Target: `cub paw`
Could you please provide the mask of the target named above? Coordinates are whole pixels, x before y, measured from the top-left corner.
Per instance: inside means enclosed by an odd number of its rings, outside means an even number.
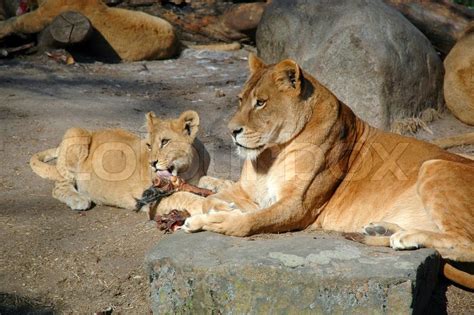
[[[217,192],[217,186],[214,179],[211,177],[207,176],[203,176],[199,181],[198,187],[208,189],[214,192]]]
[[[180,229],[181,229],[188,233],[192,233],[197,232],[202,230],[203,224],[203,220],[206,215],[204,214],[199,214],[190,217],[186,219],[184,223],[181,227]]]
[[[73,197],[71,197],[67,200],[66,204],[73,210],[81,211],[89,209],[91,205],[91,201],[87,198],[83,196],[79,195]]]

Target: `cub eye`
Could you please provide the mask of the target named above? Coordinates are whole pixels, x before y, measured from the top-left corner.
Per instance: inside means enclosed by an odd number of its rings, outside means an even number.
[[[170,140],[168,139],[162,139],[161,144],[161,148],[162,148],[168,144]]]
[[[255,104],[255,108],[260,108],[265,106],[266,105],[266,101],[264,100],[257,100]]]
[[[151,150],[151,144],[150,143],[146,143],[147,149],[150,150]]]

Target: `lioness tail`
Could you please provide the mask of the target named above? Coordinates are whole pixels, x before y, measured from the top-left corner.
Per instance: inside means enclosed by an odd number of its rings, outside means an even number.
[[[33,155],[30,160],[30,165],[33,171],[38,175],[43,178],[58,181],[62,180],[63,178],[59,173],[55,165],[50,165],[46,163],[57,158],[58,154],[58,148],[53,148],[43,151],[39,152]]]

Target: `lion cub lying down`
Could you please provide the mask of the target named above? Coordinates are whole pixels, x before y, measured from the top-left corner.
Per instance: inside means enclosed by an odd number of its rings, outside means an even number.
[[[252,54],[249,58],[251,75],[243,89],[237,111],[229,123],[229,128],[240,155],[245,159],[240,180],[230,187],[209,197],[193,201],[186,205],[192,215],[182,227],[189,232],[205,230],[236,236],[246,236],[258,233],[281,232],[304,229],[310,227],[347,232],[362,232],[366,243],[384,245],[400,250],[424,247],[436,248],[444,258],[474,262],[474,161],[450,153],[432,144],[375,129],[355,116],[351,109],[292,60],[285,60],[275,65],[266,65]],[[463,284],[472,288],[474,283],[471,275]]]
[[[85,210],[91,207],[91,203],[108,205],[129,209],[136,209],[136,199],[140,198],[144,190],[151,186],[153,173],[164,175],[179,175],[188,182],[197,185],[202,178],[202,184],[212,189],[218,189],[219,181],[215,179],[205,176],[210,162],[209,154],[196,136],[199,126],[199,115],[193,111],[185,111],[178,119],[161,120],[151,112],[146,115],[148,135],[146,139],[141,139],[136,135],[126,131],[117,129],[93,131],[77,128],[67,130],[59,147],[34,154],[30,161],[30,165],[35,173],[44,178],[54,180],[53,197],[65,203],[73,210]],[[56,159],[56,165],[47,164],[47,162]],[[163,206],[167,205],[163,200]]]

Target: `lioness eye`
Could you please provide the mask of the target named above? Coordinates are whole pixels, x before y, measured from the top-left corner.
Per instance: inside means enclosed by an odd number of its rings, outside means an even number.
[[[262,100],[257,100],[255,104],[256,109],[257,108],[260,108],[266,105],[266,101]]]
[[[170,140],[168,139],[163,139],[161,142],[161,146],[162,148],[168,144]]]
[[[150,149],[151,151],[151,144],[150,143],[146,143],[146,145],[149,151]]]

